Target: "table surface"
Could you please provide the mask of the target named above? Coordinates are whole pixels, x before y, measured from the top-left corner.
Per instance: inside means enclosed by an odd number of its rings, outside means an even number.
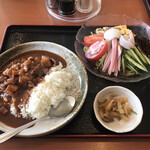
[[[123,149],[121,150],[130,149],[134,149],[139,150],[143,149],[145,150],[150,149],[150,138],[106,138],[108,137],[102,138],[82,138],[84,137],[78,138],[57,138],[46,136],[35,138],[19,138],[15,137],[4,143],[0,145],[0,149],[4,150],[31,149],[41,150],[44,149],[71,149],[76,150],[76,149],[80,150],[87,149],[85,150],[108,149],[114,150]],[[84,23],[69,23],[58,20],[48,14],[46,8],[45,0],[0,0],[0,47],[2,46],[3,40],[7,27],[11,25],[46,25],[69,26],[79,26]],[[145,21],[148,24],[150,24],[150,19],[144,4],[142,0],[102,0],[102,7],[100,12],[98,16],[105,14],[115,14],[126,15],[138,19]]]

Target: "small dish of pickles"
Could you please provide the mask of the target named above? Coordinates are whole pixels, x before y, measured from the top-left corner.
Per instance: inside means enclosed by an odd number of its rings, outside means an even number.
[[[102,125],[107,129],[114,132],[118,133],[122,133],[129,132],[133,130],[141,123],[143,115],[143,108],[140,99],[130,90],[124,87],[120,86],[110,86],[103,89],[96,95],[93,106],[95,115],[97,119],[100,123]]]

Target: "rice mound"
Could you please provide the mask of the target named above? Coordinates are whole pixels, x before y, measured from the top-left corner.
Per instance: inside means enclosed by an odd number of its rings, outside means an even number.
[[[34,87],[28,102],[25,106],[23,106],[21,110],[21,114],[23,118],[30,118],[34,119],[39,118],[47,114],[48,114],[49,110],[52,107],[50,106],[57,107],[64,97],[68,96],[71,92],[71,94],[77,93],[77,88],[79,91],[79,83],[77,79],[77,74],[76,76],[74,72],[72,72],[72,68],[66,67],[67,68],[63,68],[61,64],[57,66],[52,68],[50,73],[49,74],[45,76],[44,80],[35,87]]]

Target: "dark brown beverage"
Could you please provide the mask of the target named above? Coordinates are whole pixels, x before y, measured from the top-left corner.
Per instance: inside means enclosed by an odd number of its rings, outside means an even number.
[[[70,15],[74,13],[75,11],[75,0],[58,0],[58,10],[59,14],[64,15]]]

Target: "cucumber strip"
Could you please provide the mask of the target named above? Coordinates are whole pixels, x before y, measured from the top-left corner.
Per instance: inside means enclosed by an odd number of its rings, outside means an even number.
[[[90,31],[91,35],[95,34],[92,32],[91,32]]]
[[[138,74],[132,69],[132,67],[127,64],[126,65],[126,66],[129,70],[130,71],[134,72],[134,74]]]
[[[132,71],[127,70],[125,74],[125,76],[128,76],[126,77],[131,76],[135,75],[136,74]]]
[[[126,70],[125,72],[126,68],[125,70],[126,67],[125,66],[124,54],[122,54],[121,62],[122,66],[123,73],[125,74]]]
[[[142,53],[148,64],[150,65],[150,59],[143,53]]]
[[[142,51],[138,46],[137,48],[142,55],[145,59],[145,61],[148,62],[146,63],[150,65],[150,60]]]
[[[103,57],[96,62],[97,70],[99,67],[103,67],[105,59],[107,55],[107,53],[106,53],[102,56]]]
[[[107,53],[106,53],[102,56],[101,60],[101,64],[103,67],[104,63],[105,59],[106,59]]]
[[[148,70],[144,67],[140,65],[140,64],[135,61],[126,53],[125,55],[126,59],[130,62],[135,66],[140,69],[146,72],[148,72]]]
[[[84,50],[85,53],[89,48],[90,47],[84,46],[83,50]]]
[[[134,49],[137,54],[146,65],[147,63],[147,62],[145,58],[137,48],[135,45]]]
[[[127,53],[130,57],[134,57],[133,56],[130,50],[126,50],[126,52],[124,53]]]
[[[139,75],[141,75],[141,73],[136,70],[132,65],[128,63],[126,66],[129,67],[127,68]]]
[[[138,61],[136,62],[139,62],[142,66],[146,68],[146,67],[142,62],[139,57],[134,51],[135,50],[130,49],[129,51],[131,52],[132,56],[134,56],[134,59]]]

